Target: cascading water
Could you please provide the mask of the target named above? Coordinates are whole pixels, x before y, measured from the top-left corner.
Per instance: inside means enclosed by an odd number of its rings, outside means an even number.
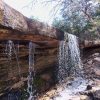
[[[78,93],[85,90],[88,83],[88,81],[82,78],[81,75],[83,75],[82,69],[82,65],[80,57],[79,47],[77,37],[71,34],[69,34],[65,33],[64,40],[65,41],[60,41],[59,48],[59,61],[58,76],[58,80],[60,84],[60,88],[62,88],[62,91],[59,92],[59,88],[57,92],[59,96],[55,96],[53,100],[76,100],[77,96],[77,92]],[[73,77],[73,79],[72,80],[68,80],[68,78],[66,82],[66,78],[68,77]],[[70,82],[70,85],[67,84]],[[80,100],[79,97],[78,100]]]
[[[79,47],[78,40],[76,36],[71,34],[68,34],[68,49],[69,53],[68,53],[70,57],[69,60],[70,61],[69,66],[70,67],[72,67],[71,73],[75,75],[76,76],[80,76],[82,73],[82,64],[80,56],[80,52]],[[71,65],[72,66],[70,66],[70,65]]]
[[[59,58],[58,56],[59,60],[59,64],[58,79],[59,83],[62,83],[65,78],[70,75],[70,76],[74,76],[72,75],[76,76],[80,75],[81,69],[82,69],[82,65],[80,57],[79,47],[77,37],[74,35],[65,33],[64,40],[65,41],[60,41],[59,46]]]
[[[7,55],[10,66],[10,70],[12,74],[13,72],[12,69],[12,55],[14,54],[16,59],[19,73],[19,77],[21,78],[20,71],[21,73],[21,70],[19,64],[18,54],[17,54],[14,43],[12,42],[14,41],[8,40],[6,44],[6,48],[5,51]],[[14,75],[10,75],[12,76]]]
[[[36,98],[34,94],[35,94],[36,91],[35,91],[33,83],[35,83],[33,81],[35,80],[33,78],[35,77],[34,64],[34,56],[35,48],[33,43],[31,41],[29,44],[29,70],[28,81],[28,85],[27,92],[29,93],[29,97],[28,100],[37,100],[34,98]]]
[[[9,40],[8,40],[6,44],[5,53],[7,57],[7,60],[9,64],[9,69],[10,73],[8,73],[8,77],[12,77],[10,78],[14,77],[14,75],[13,71],[14,73],[13,68],[13,64],[12,61],[13,63],[13,58],[16,59],[18,70],[19,77],[21,80],[21,73],[19,72],[21,72],[19,64],[18,53],[17,52],[14,44],[13,41]],[[7,95],[7,100],[18,100],[18,96],[17,98],[18,95],[16,95],[12,92],[10,91]],[[14,64],[14,66],[15,66],[15,65]]]
[[[10,66],[9,67],[9,68],[11,75],[9,76],[13,76],[12,73],[13,75],[12,66],[12,44],[13,44],[11,40],[8,40],[6,44],[6,47],[5,52],[8,58],[7,60],[8,60]]]
[[[59,55],[58,59],[59,57],[59,62],[58,75],[58,79],[59,83],[62,83],[65,77],[67,77],[67,69],[66,69],[68,65],[66,63],[68,60],[68,55],[67,57],[68,53],[68,47],[66,41],[60,41],[59,46]]]

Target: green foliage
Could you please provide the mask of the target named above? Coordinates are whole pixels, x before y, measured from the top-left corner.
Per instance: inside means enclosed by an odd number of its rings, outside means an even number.
[[[35,78],[34,83],[35,83],[37,88],[41,88],[42,87],[44,83],[43,78],[42,80],[39,76]]]
[[[65,17],[63,13],[62,18],[58,19],[59,18],[54,19],[53,24],[53,26],[58,28],[62,30],[62,31],[66,31],[66,32],[74,34],[83,39],[95,39],[100,38],[100,4],[99,4],[94,8],[96,9],[91,12],[91,20],[87,19],[83,16],[77,11],[78,12],[73,12],[69,15],[66,16],[65,14]]]
[[[20,99],[23,100],[28,100],[29,94],[27,91],[27,82],[23,88],[21,88],[21,95]]]

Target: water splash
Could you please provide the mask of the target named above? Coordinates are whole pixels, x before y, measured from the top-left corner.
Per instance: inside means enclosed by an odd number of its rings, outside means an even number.
[[[10,68],[11,74],[13,74],[12,67],[12,61],[13,53],[16,59],[19,73],[19,77],[21,78],[21,71],[20,67],[19,62],[17,51],[16,52],[15,46],[13,42],[14,41],[8,40],[6,44],[6,47],[5,52],[8,58],[8,61],[10,65]],[[10,75],[12,76],[14,75],[12,75]]]
[[[65,88],[61,91],[57,93],[59,93],[58,96],[57,96],[52,100],[80,100],[79,92],[85,91],[88,84],[88,80],[84,80],[83,78],[79,77],[75,78],[73,81],[69,82],[72,84],[68,86],[66,84],[66,88]]]
[[[34,88],[33,82],[34,83],[33,81],[35,80],[33,78],[35,77],[34,64],[34,56],[35,48],[33,43],[31,41],[29,44],[29,69],[28,82],[28,86],[27,91],[28,89],[29,96],[28,100],[35,100],[35,95],[34,95],[36,91]]]
[[[73,76],[77,77],[75,76],[80,76],[82,71],[81,68],[82,70],[82,65],[80,57],[80,53],[77,37],[74,35],[65,33],[64,40],[65,41],[60,41],[59,46],[59,58],[58,56],[59,60],[59,64],[58,79],[59,83],[62,83],[64,79],[68,76]]]

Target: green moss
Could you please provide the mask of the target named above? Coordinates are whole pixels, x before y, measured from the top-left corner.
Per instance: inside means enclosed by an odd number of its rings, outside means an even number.
[[[45,83],[43,79],[42,80],[39,76],[35,78],[34,83],[35,85],[36,83],[36,87],[41,88],[39,87],[43,86],[44,82]]]
[[[41,90],[41,88],[44,84],[45,83],[43,79],[40,78],[40,76],[36,76],[33,82],[33,88],[35,85],[36,90]],[[22,92],[21,99],[22,100],[27,100],[29,96],[28,92],[27,91],[27,81],[25,85],[21,90],[21,94]]]

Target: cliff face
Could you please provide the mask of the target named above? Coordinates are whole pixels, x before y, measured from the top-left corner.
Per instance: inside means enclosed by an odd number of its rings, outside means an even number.
[[[34,42],[36,46],[35,59],[35,66],[34,66],[37,73],[41,73],[45,74],[45,71],[52,73],[51,69],[55,67],[55,63],[57,62],[57,54],[58,40],[56,39],[63,39],[63,32],[53,27],[49,26],[48,25],[35,20],[30,19],[21,14],[21,13],[10,7],[1,0],[0,1],[0,95],[6,91],[16,87],[17,86],[13,85],[19,82],[24,80],[23,79],[27,80],[28,70],[28,55],[29,51],[28,46],[29,41],[30,41]],[[13,50],[12,52],[12,56],[10,61],[9,61],[7,53],[5,52],[6,46],[6,44],[8,40],[12,40],[14,42],[16,51],[18,48],[18,42],[19,44],[19,51],[17,55],[18,59],[18,63],[14,52]],[[19,73],[19,71],[18,64],[19,61],[20,71]],[[18,83],[17,88],[19,88],[20,87]],[[44,80],[48,78],[43,78],[43,80]],[[51,73],[50,76],[52,76]]]
[[[6,4],[0,0],[0,25],[5,26],[3,27],[8,27],[13,29],[16,30],[26,33],[37,34],[46,36],[58,39],[63,39],[63,34],[65,34],[61,31],[53,27],[49,26],[48,25],[38,21],[34,20],[32,20],[26,17],[19,12],[14,9],[10,7]]]
[[[28,70],[29,65],[28,64],[28,52],[29,54],[28,43],[25,47],[25,45],[20,45],[19,47],[19,51],[17,55],[18,59],[18,62],[17,63],[16,55],[12,49],[12,56],[10,61],[8,58],[8,53],[7,55],[5,51],[6,47],[5,44],[2,43],[0,46],[0,95],[6,91],[4,90],[9,90],[13,87],[15,86],[13,85],[19,82],[23,79],[27,80]],[[38,46],[36,47],[35,58],[35,64],[34,68],[37,74],[39,73],[45,74],[45,72],[46,70],[51,73],[53,72],[49,70],[52,69],[56,67],[55,65],[57,62],[57,48],[47,48]],[[15,44],[15,47],[17,51],[17,46],[19,45]],[[15,88],[20,88],[20,86],[16,86]],[[19,66],[18,68],[18,63],[19,61]],[[20,71],[19,73],[19,68],[20,66]],[[38,74],[40,75],[42,74]]]

